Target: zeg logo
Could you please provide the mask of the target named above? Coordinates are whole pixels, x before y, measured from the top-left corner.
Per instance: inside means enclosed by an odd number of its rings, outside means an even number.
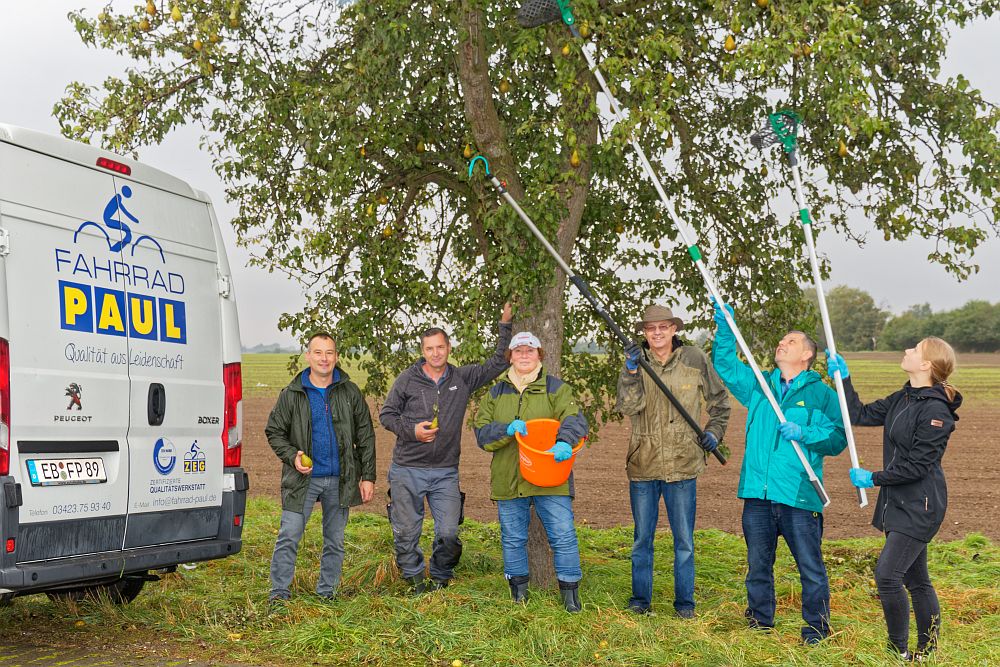
[[[176,456],[174,446],[172,442],[165,438],[159,438],[156,442],[153,451],[153,462],[158,472],[162,475],[167,475],[171,473],[175,466],[176,462]]]

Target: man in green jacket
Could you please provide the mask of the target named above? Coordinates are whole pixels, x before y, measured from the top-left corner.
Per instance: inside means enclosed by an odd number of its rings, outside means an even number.
[[[322,504],[324,544],[316,593],[322,599],[332,599],[340,582],[344,553],[344,531],[349,515],[349,507],[369,502],[373,496],[376,471],[375,440],[370,412],[361,391],[337,365],[338,358],[335,341],[327,332],[313,334],[307,343],[306,357],[309,367],[297,375],[281,393],[270,415],[265,431],[269,444],[283,464],[281,481],[282,499],[281,522],[271,564],[271,606],[280,605],[289,599],[299,543],[315,503]]]
[[[780,423],[751,369],[737,358],[735,337],[717,303],[714,316],[717,326],[713,350],[715,368],[734,397],[747,408],[746,443],[737,496],[744,499],[742,525],[748,552],[748,573],[746,579],[749,606],[745,613],[750,628],[767,630],[774,627],[775,598],[773,568],[778,535],[783,537],[796,562],[802,587],[802,616],[806,623],[801,632],[805,644],[816,644],[829,634],[829,585],[821,551],[823,502],[819,499],[790,442],[797,441],[821,482],[824,456],[837,456],[847,445],[836,392],[822,382],[820,375],[810,369],[816,357],[817,344],[802,331],[790,331],[776,347],[774,358],[777,368],[765,377],[786,418],[786,423]]]
[[[648,307],[635,328],[645,337],[644,345],[629,350],[618,383],[616,411],[631,418],[632,429],[626,461],[630,500],[634,524],[634,540],[632,552],[632,594],[627,607],[635,613],[649,613],[652,604],[654,540],[661,496],[666,508],[674,545],[674,610],[681,618],[693,618],[695,577],[694,540],[697,477],[705,468],[707,454],[714,450],[725,434],[730,412],[728,393],[705,353],[700,349],[684,344],[676,334],[685,326],[668,308],[655,304]],[[689,414],[699,416],[706,407],[710,418],[701,441],[647,374],[639,372],[638,355],[645,355],[653,369]]]

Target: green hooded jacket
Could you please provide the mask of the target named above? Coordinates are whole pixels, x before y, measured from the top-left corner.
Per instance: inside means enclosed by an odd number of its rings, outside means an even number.
[[[751,369],[737,358],[735,338],[728,327],[718,327],[713,347],[713,361],[717,372],[735,398],[748,409],[746,421],[746,442],[737,497],[769,500],[809,511],[822,512],[823,506],[790,442],[783,439],[777,430],[779,421]],[[804,431],[799,443],[806,458],[822,483],[824,457],[839,455],[847,443],[836,392],[824,383],[817,372],[810,370],[802,371],[793,379],[783,397],[780,389],[781,371],[775,368],[765,377],[787,420],[797,423]]]
[[[580,439],[587,435],[589,427],[570,386],[545,372],[543,367],[537,379],[519,393],[508,377],[509,369],[503,373],[481,402],[474,423],[474,429],[479,447],[494,454],[491,464],[491,500],[503,500],[544,495],[574,496],[572,474],[567,482],[557,487],[538,487],[524,480],[520,473],[518,447],[514,437],[507,435],[508,424],[515,419],[528,420],[545,418],[556,419],[562,422],[556,439],[576,447]]]
[[[340,507],[345,508],[362,504],[359,485],[361,481],[376,481],[375,437],[370,412],[361,391],[349,378],[346,372],[338,366],[337,381],[331,384],[326,394],[338,446],[340,467],[339,486]],[[293,465],[298,450],[312,457],[312,423],[310,402],[302,383],[303,369],[282,391],[269,417],[265,431],[269,444],[283,464],[281,480],[282,509],[302,513],[310,477],[297,471]]]

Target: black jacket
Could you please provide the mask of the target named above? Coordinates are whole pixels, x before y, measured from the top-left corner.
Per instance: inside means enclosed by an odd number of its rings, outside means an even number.
[[[863,426],[883,426],[883,470],[873,473],[873,481],[880,489],[872,524],[885,533],[896,531],[923,542],[929,542],[941,527],[947,506],[947,487],[941,463],[950,436],[958,419],[956,412],[962,402],[961,393],[949,400],[943,386],[913,388],[908,383],[900,390],[885,398],[866,405],[862,403],[848,378],[844,383],[852,424]]]
[[[450,364],[437,385],[423,372],[423,357],[401,373],[392,386],[379,415],[382,425],[397,436],[392,461],[399,466],[426,468],[458,467],[463,423],[470,395],[478,389],[490,383],[509,367],[505,355],[512,336],[512,324],[500,322],[495,353],[482,364],[471,364],[458,367]],[[439,430],[433,442],[423,443],[416,440],[415,427],[419,422],[433,420],[435,405],[437,409]]]

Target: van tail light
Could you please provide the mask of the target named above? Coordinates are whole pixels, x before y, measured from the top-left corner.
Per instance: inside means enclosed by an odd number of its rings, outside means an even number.
[[[9,345],[7,340],[0,339],[0,476],[8,475],[10,470],[10,366]]]
[[[225,393],[223,428],[221,436],[224,452],[224,467],[239,467],[241,460],[243,418],[242,389],[242,375],[240,362],[223,365],[223,374]]]

